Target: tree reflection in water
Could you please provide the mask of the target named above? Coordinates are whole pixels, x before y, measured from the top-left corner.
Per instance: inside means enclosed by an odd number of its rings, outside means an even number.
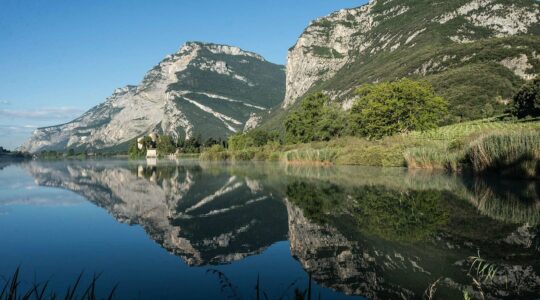
[[[194,162],[174,164],[141,165],[126,163],[46,163],[32,162],[25,166],[40,185],[61,187],[79,193],[95,204],[106,209],[121,222],[141,225],[153,240],[191,265],[201,266],[229,263],[260,253],[275,242],[288,239],[292,254],[313,279],[320,284],[350,295],[362,295],[372,299],[406,298],[415,299],[422,298],[426,289],[440,278],[435,295],[444,298],[462,298],[464,290],[474,297],[480,297],[468,274],[472,262],[467,258],[481,255],[483,259],[498,266],[492,280],[483,287],[486,298],[531,298],[540,293],[540,264],[538,256],[539,186],[537,182],[500,181],[484,178],[467,178],[398,169],[283,166],[276,164],[244,164],[226,165]]]

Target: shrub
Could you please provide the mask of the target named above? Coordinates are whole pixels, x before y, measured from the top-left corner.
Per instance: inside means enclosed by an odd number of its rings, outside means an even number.
[[[224,147],[219,144],[215,144],[210,147],[205,149],[205,151],[200,155],[200,159],[205,160],[228,160],[230,157],[230,153],[226,151]]]
[[[194,136],[189,138],[185,140],[179,139],[177,143],[179,148],[181,148],[182,152],[185,153],[199,153],[201,150],[202,144],[200,135],[196,136]]]
[[[246,161],[254,160],[256,151],[251,149],[243,149],[245,150],[241,150],[234,153],[234,158],[235,160]]]
[[[255,129],[245,133],[240,133],[230,136],[228,140],[229,149],[234,151],[241,150],[253,147],[261,147],[269,143],[279,141],[279,133],[275,131],[268,131],[260,129]]]
[[[514,104],[513,114],[519,118],[532,117],[536,117],[540,116],[540,78],[538,78],[524,85],[513,98]]]
[[[166,155],[175,153],[176,149],[176,147],[171,137],[167,135],[161,135],[163,136],[159,136],[156,146],[160,155]]]
[[[145,147],[144,147],[141,149],[138,148],[138,144],[137,139],[135,139],[131,141],[128,151],[128,154],[131,159],[135,159],[144,157],[146,153]]]
[[[345,127],[345,113],[341,110],[337,104],[331,103],[329,97],[321,93],[317,93],[308,96],[302,100],[299,108],[290,113],[285,121],[285,141],[288,143],[305,143],[313,141],[326,141],[341,135]]]
[[[423,131],[436,127],[447,111],[447,104],[444,99],[435,95],[432,86],[426,82],[419,82],[408,79],[402,79],[395,82],[364,85],[357,90],[359,98],[355,100],[350,112],[349,121],[349,129],[352,135],[366,136],[370,138],[380,138],[399,133],[405,133],[416,130]]]
[[[254,147],[252,146],[256,143],[255,142],[252,137],[245,134],[239,133],[241,134],[236,134],[229,137],[228,141],[229,147],[229,149],[234,151],[239,150],[245,149],[249,147]]]
[[[460,151],[456,150],[447,149],[436,147],[419,147],[408,149],[404,152],[404,156],[408,169],[439,169],[453,171],[458,171],[460,168],[462,156]]]

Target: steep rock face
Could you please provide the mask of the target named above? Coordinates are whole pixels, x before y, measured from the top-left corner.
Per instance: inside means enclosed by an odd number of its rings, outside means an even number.
[[[235,132],[242,131],[250,116],[255,113],[262,114],[282,101],[284,92],[284,67],[267,62],[259,55],[230,46],[188,42],[177,53],[168,56],[146,74],[140,85],[117,89],[105,102],[91,109],[80,117],[71,122],[61,125],[37,129],[30,140],[20,148],[24,151],[35,152],[43,150],[86,149],[106,149],[124,145],[135,138],[153,131],[163,132],[176,138],[188,138],[199,134],[202,138],[215,137],[224,137]]]
[[[323,91],[342,102],[346,109],[350,105],[354,90],[360,84],[394,79],[403,77],[424,78],[433,83],[437,91],[450,100],[454,114],[472,107],[472,112],[463,117],[470,118],[481,117],[479,111],[487,104],[501,110],[501,98],[508,99],[525,79],[534,78],[540,71],[540,61],[535,51],[540,47],[540,6],[535,0],[463,0],[440,2],[424,0],[373,0],[361,7],[342,10],[311,22],[294,46],[288,52],[286,94],[282,107],[288,109],[301,97],[310,91]]]
[[[300,37],[294,47],[289,50],[287,64],[286,93],[283,107],[288,107],[304,94],[318,81],[323,81],[332,78],[345,64],[350,59],[349,52],[357,45],[361,48],[366,47],[362,43],[360,34],[367,32],[374,26],[372,17],[370,13],[375,2],[371,1],[368,5],[356,9],[342,10],[326,17],[317,19],[309,25]],[[354,22],[355,26],[350,26]]]

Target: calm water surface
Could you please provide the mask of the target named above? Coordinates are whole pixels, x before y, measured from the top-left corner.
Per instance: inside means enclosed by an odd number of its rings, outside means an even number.
[[[474,297],[534,299],[540,294],[540,229],[540,186],[538,182],[508,181],[485,178],[463,178],[439,174],[382,168],[285,166],[277,164],[219,164],[190,161],[149,163],[120,161],[50,162],[32,162],[0,166],[0,276],[9,277],[20,265],[22,286],[28,287],[35,282],[48,282],[51,290],[64,291],[83,270],[86,284],[94,272],[102,274],[98,282],[98,293],[105,295],[118,285],[116,296],[121,299],[255,299],[259,288],[262,299],[292,299],[299,295],[316,299],[421,299],[429,286],[436,282],[435,299],[463,299],[463,290]],[[482,257],[472,268],[473,257]],[[474,280],[482,284],[475,287]]]

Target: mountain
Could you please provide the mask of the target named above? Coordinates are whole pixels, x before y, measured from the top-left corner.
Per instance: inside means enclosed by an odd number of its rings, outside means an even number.
[[[148,72],[138,86],[128,86],[118,89],[102,103],[91,109],[78,118],[66,124],[37,129],[29,141],[22,146],[20,150],[31,152],[46,150],[64,150],[68,148],[78,149],[97,150],[125,147],[132,139],[154,131],[170,134],[176,139],[187,138],[200,135],[204,139],[211,137],[226,137],[232,133],[244,130],[244,126],[256,126],[257,120],[271,108],[280,104],[284,96],[285,75],[283,66],[270,63],[257,54],[229,46],[196,42],[188,42],[176,53],[168,56]]]
[[[308,92],[323,91],[347,108],[352,104],[355,88],[362,84],[393,80],[404,77],[427,80],[432,83],[438,93],[448,99],[453,117],[452,121],[481,118],[503,111],[517,89],[527,80],[534,78],[540,71],[540,4],[534,0],[458,0],[444,1],[422,0],[372,0],[366,5],[356,8],[342,10],[312,21],[288,53],[286,88],[286,93],[281,112],[289,110]]]

